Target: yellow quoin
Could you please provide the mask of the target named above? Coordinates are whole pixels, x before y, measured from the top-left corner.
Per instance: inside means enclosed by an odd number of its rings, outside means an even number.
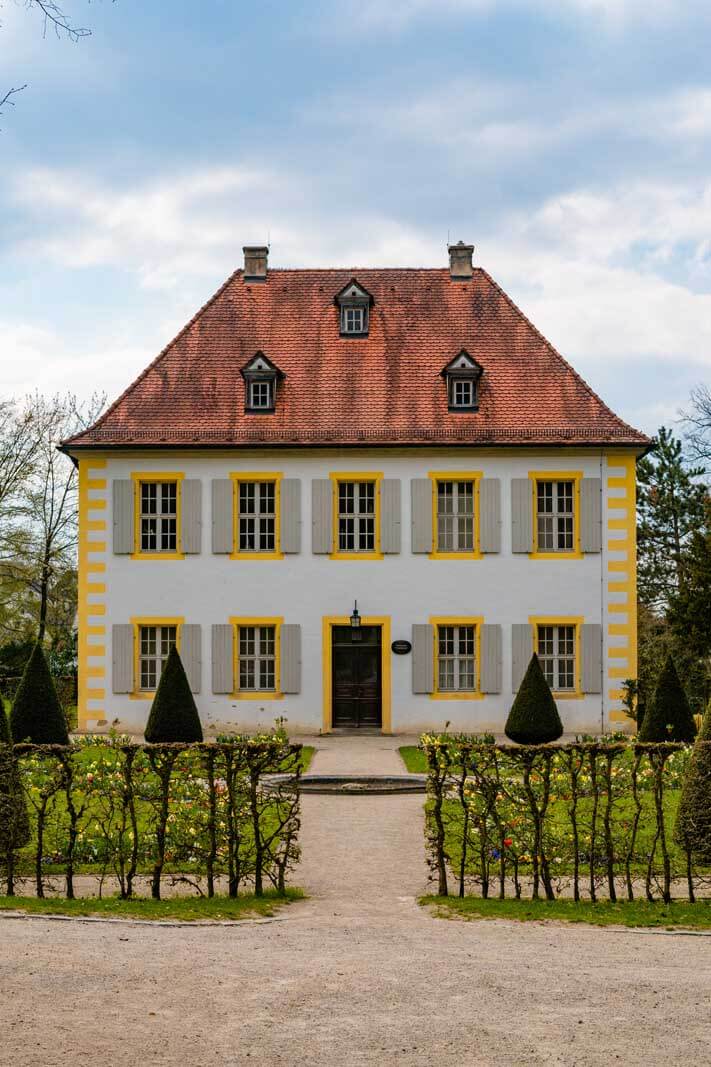
[[[79,476],[78,612],[78,727],[84,730],[105,719],[106,607],[105,599],[106,587],[105,583],[107,538],[106,514],[107,500],[106,459],[83,457],[78,460]]]
[[[629,721],[620,703],[624,692],[617,682],[637,677],[637,590],[636,567],[637,562],[636,539],[636,456],[607,455],[607,549],[609,554],[607,569],[607,669],[609,709],[608,718],[611,723],[625,723]]]

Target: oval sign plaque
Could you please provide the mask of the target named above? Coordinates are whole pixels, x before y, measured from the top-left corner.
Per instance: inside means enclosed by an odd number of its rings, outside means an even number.
[[[407,640],[396,640],[392,642],[391,648],[393,653],[399,655],[405,655],[411,652],[412,648],[411,642]]]

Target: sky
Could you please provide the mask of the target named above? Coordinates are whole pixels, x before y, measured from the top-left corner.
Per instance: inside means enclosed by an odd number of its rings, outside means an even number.
[[[703,0],[264,0],[171,0],[63,0],[64,11],[93,32],[76,43],[45,33],[39,16],[21,0],[0,0],[0,90],[28,83],[0,117],[0,397],[70,389],[82,397],[99,390],[113,400],[242,262],[242,245],[269,241],[271,267],[446,266],[448,240],[475,244],[475,263],[486,269],[614,410],[647,433],[680,417],[692,387],[711,380],[711,4]]]

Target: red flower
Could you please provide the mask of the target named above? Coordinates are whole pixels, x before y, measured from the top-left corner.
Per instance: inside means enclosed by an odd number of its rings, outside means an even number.
[[[503,842],[504,846],[507,847],[511,847],[513,840],[512,838],[505,838]]]

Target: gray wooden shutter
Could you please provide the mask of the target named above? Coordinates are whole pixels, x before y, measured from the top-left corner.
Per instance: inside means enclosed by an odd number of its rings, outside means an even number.
[[[116,694],[132,693],[134,687],[133,671],[134,667],[134,629],[132,624],[113,624],[112,629],[112,692]]]
[[[512,534],[512,553],[528,553],[533,551],[533,518],[532,483],[530,479],[511,479]]]
[[[329,554],[332,550],[332,487],[330,479],[313,479],[312,484],[312,553],[317,554]]]
[[[280,660],[281,676],[280,683],[282,692],[288,694],[296,694],[301,692],[301,626],[297,624],[283,624],[280,629]]]
[[[233,626],[228,624],[213,624],[212,629],[212,691],[217,694],[232,693],[234,686],[233,649]]]
[[[113,554],[130,554],[134,552],[134,500],[135,494],[133,481],[129,479],[113,479]]]
[[[581,655],[582,663],[581,667],[582,689],[584,693],[599,694],[602,690],[601,678],[602,672],[602,628],[600,624],[583,624],[581,634]]]
[[[192,692],[198,694],[201,690],[202,662],[202,651],[201,626],[197,624],[185,624],[180,627],[180,656]]]
[[[602,548],[602,483],[600,478],[583,478],[581,482],[581,495],[580,499],[581,515],[581,547],[583,552],[590,553],[600,553]]]
[[[190,479],[182,481],[181,492],[181,550],[187,554],[197,554],[201,552],[202,532],[202,481]]]
[[[381,551],[386,554],[396,554],[401,552],[401,483],[399,479],[384,479],[380,485]]]
[[[229,479],[214,479],[212,483],[212,552],[218,554],[231,554],[234,546],[233,529],[233,482]]]
[[[281,481],[280,492],[280,511],[281,517],[280,548],[283,553],[299,553],[301,549],[301,479],[286,479]]]
[[[479,486],[479,545],[481,553],[499,553],[501,549],[501,484],[499,479],[482,479]]]
[[[413,693],[432,693],[434,689],[434,626],[430,624],[414,624],[412,628],[412,687]]]
[[[480,689],[482,693],[500,693],[502,688],[502,627],[497,624],[486,624],[481,627],[480,649],[481,653],[480,676]]]
[[[430,553],[433,549],[433,530],[432,503],[433,485],[432,480],[428,479],[412,479],[411,484],[411,552],[416,553]]]
[[[530,624],[513,624],[512,629],[512,692],[517,692],[530,662],[533,651],[533,639],[532,628]]]

